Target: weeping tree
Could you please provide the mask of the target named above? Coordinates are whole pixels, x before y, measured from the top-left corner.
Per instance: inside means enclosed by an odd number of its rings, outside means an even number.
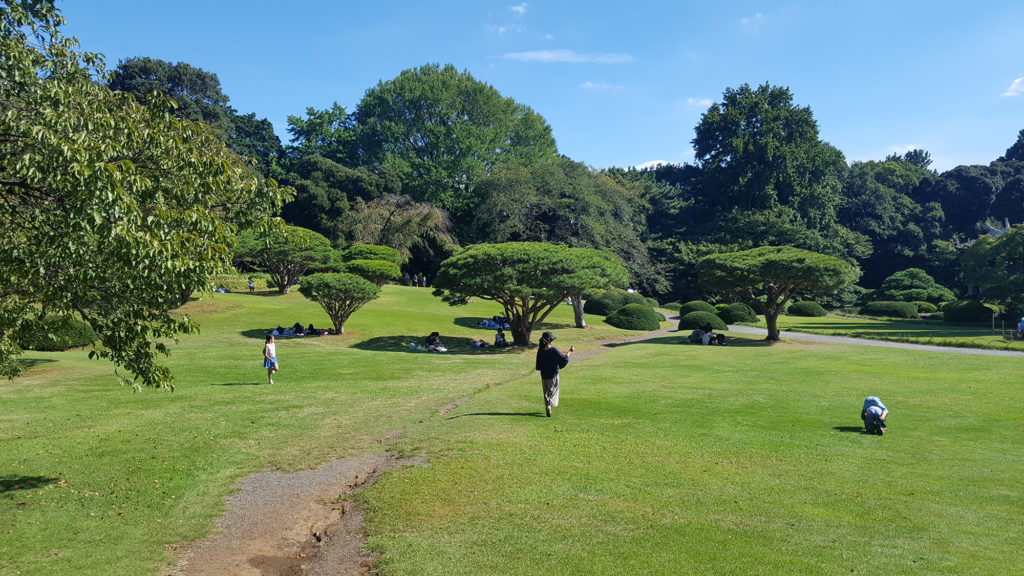
[[[776,341],[780,339],[776,320],[796,292],[816,292],[831,293],[846,285],[854,283],[860,276],[860,269],[835,257],[786,246],[766,246],[744,251],[710,255],[699,261],[698,272],[702,287],[745,295],[753,300],[762,296],[766,297],[765,308],[765,318],[768,331],[767,340]]]
[[[511,318],[511,332],[516,345],[530,345],[531,331],[568,297],[591,291],[626,285],[627,272],[614,257],[594,249],[576,248],[537,242],[521,242],[497,244],[480,244],[467,247],[443,262],[434,283],[437,289],[435,295],[446,297],[450,302],[463,302],[469,297],[492,300],[502,305],[506,316]]]
[[[387,246],[399,251],[399,263],[408,261],[412,248],[418,247],[430,252],[434,246],[449,254],[459,244],[451,232],[451,223],[446,212],[428,203],[419,203],[407,195],[389,195],[376,198],[368,202],[358,198],[345,216],[342,225],[345,234],[353,244],[362,244]]]

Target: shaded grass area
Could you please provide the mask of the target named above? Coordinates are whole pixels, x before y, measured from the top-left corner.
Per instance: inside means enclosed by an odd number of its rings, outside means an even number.
[[[430,453],[431,467],[399,470],[369,489],[371,545],[383,554],[381,568],[390,576],[442,574],[875,574],[878,568],[865,558],[884,558],[885,572],[897,574],[983,574],[1020,572],[1024,563],[1013,551],[1024,545],[1024,499],[1018,485],[1024,473],[1021,361],[797,342],[736,347],[684,346],[666,348],[665,341],[627,345],[570,365],[563,375],[562,401],[553,418],[521,416],[544,414],[539,382],[529,377],[475,396],[453,412],[408,431],[400,447],[409,454]],[[859,433],[861,400],[871,393],[881,396],[891,411],[888,434],[882,438]]]
[[[777,319],[780,330],[902,342],[942,346],[1024,351],[1024,341],[1015,341],[1004,336],[997,324],[995,333],[990,325],[960,325],[928,320],[892,320],[834,316],[811,318],[782,315]],[[765,328],[763,319],[757,326]],[[1012,326],[1005,333],[1012,334]]]
[[[500,313],[500,307],[484,301],[453,309],[422,289],[385,286],[382,296],[353,315],[343,336],[280,340],[277,349],[282,368],[271,387],[262,366],[262,330],[280,324],[329,325],[329,319],[319,306],[296,295],[219,294],[192,302],[181,310],[199,321],[201,334],[183,338],[167,361],[176,377],[176,392],[146,390],[139,395],[118,386],[110,364],[87,360],[87,351],[25,354],[26,374],[0,388],[0,574],[150,575],[174,558],[167,551],[177,544],[205,536],[223,507],[222,499],[242,476],[270,467],[288,471],[314,467],[333,459],[384,449],[378,439],[430,417],[439,407],[479,390],[533,372],[533,351],[488,349],[464,354],[407,353],[400,341],[437,330],[454,344],[494,334],[454,323],[455,316],[485,318]],[[589,341],[613,337],[624,332],[598,323],[588,331],[563,331],[561,337],[583,348],[596,347]],[[571,322],[570,306],[553,313],[555,324]]]

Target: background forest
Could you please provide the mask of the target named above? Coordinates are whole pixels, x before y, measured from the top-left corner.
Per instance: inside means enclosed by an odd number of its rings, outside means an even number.
[[[797,103],[787,87],[769,85],[729,87],[704,113],[691,138],[696,164],[664,165],[644,170],[617,168],[594,170],[583,162],[560,155],[550,127],[543,117],[454,66],[430,64],[409,70],[369,88],[351,112],[337,103],[324,110],[311,108],[288,118],[289,143],[282,144],[268,120],[235,111],[213,72],[145,57],[120,61],[109,82],[110,89],[131,93],[143,103],[155,89],[175,99],[179,117],[203,121],[259,172],[295,190],[295,197],[281,212],[286,222],[322,233],[339,249],[355,243],[388,245],[401,252],[404,271],[432,276],[457,246],[483,242],[540,241],[609,250],[621,257],[635,289],[664,301],[715,297],[696,282],[696,262],[706,255],[768,245],[788,245],[844,258],[862,268],[861,288],[874,289],[895,272],[917,267],[961,294],[968,288],[959,266],[960,246],[992,229],[1024,222],[1024,129],[990,165],[958,166],[941,174],[932,170],[929,152],[917,150],[872,161],[847,164],[843,152],[821,140],[811,107]],[[853,302],[858,289],[835,296]]]

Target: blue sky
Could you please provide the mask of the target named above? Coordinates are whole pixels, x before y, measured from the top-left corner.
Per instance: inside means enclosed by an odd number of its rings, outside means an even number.
[[[702,113],[729,87],[767,82],[790,88],[798,105],[811,107],[823,138],[844,152],[848,161],[882,159],[888,154],[916,148],[928,149],[939,171],[961,164],[986,164],[1003,154],[1024,127],[1024,3],[1017,0],[972,2],[935,0],[749,2],[643,1],[560,1],[510,2],[478,1],[392,2],[181,0],[172,3],[129,0],[57,0],[68,22],[65,32],[78,37],[84,49],[104,53],[110,69],[122,58],[145,56],[188,63],[216,74],[236,110],[268,118],[285,143],[287,115],[302,115],[307,107],[326,108],[336,101],[352,112],[367,89],[405,69],[429,63],[452,64],[538,112],[550,123],[561,153],[597,168],[636,165],[651,161],[692,162],[691,140]]]

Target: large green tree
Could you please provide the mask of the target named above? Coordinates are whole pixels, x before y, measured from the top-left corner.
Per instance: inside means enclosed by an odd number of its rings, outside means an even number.
[[[244,265],[268,273],[280,292],[287,293],[308,270],[317,270],[327,265],[334,254],[330,241],[320,234],[304,228],[292,226],[284,226],[269,234],[247,233],[241,236],[238,244],[234,250],[234,259],[237,264]]]
[[[960,257],[961,273],[964,281],[978,289],[984,301],[1000,305],[1014,318],[1024,315],[1024,226],[1014,226],[1003,235],[997,237],[983,236],[973,243]]]
[[[511,317],[511,331],[515,345],[529,345],[532,330],[570,295],[625,285],[626,273],[618,261],[593,249],[577,248],[538,242],[510,242],[499,244],[480,244],[467,247],[443,262],[434,282],[438,294],[454,296],[453,301],[464,301],[465,297],[476,297],[502,304],[506,316]]]
[[[378,297],[380,290],[377,285],[355,274],[343,273],[317,273],[304,277],[299,287],[299,291],[303,296],[319,303],[331,318],[336,334],[340,335],[344,334],[344,324],[353,313],[368,302]]]
[[[855,282],[860,275],[858,268],[836,257],[786,246],[765,246],[744,251],[711,255],[700,260],[698,267],[701,282],[710,288],[744,295],[753,300],[765,296],[765,317],[768,331],[767,340],[779,341],[777,319],[792,296],[798,292],[816,292],[831,293],[844,286]]]
[[[492,166],[500,162],[526,165],[557,155],[557,148],[549,126],[544,119],[528,107],[502,95],[493,87],[477,80],[467,72],[460,72],[453,66],[432,64],[403,71],[396,78],[381,82],[366,92],[355,113],[360,164],[375,169],[386,168],[402,175],[403,192],[410,195],[418,202],[428,202],[449,212],[459,220],[476,206],[475,187]]]
[[[104,75],[102,57],[78,49],[77,40],[61,35],[62,18],[50,2],[26,1],[0,5],[0,245],[0,372],[12,376],[19,371],[14,333],[50,314],[79,317],[91,325],[102,343],[93,353],[132,373],[123,379],[136,385],[171,385],[169,369],[156,363],[157,354],[167,351],[167,340],[196,328],[187,315],[173,314],[182,293],[206,287],[210,275],[230,267],[230,247],[238,230],[265,222],[280,206],[284,194],[251,171],[201,124],[174,117],[169,100],[155,100],[148,107],[95,81]]]

